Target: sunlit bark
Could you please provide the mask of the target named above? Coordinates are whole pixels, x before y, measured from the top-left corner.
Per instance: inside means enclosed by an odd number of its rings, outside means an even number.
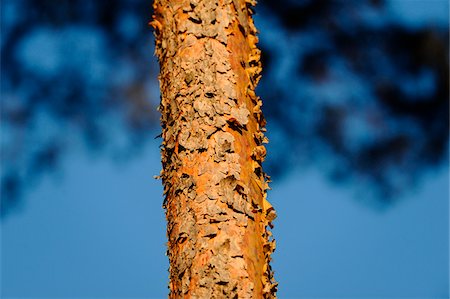
[[[161,121],[163,129],[162,160],[163,168],[161,175],[164,186],[166,215],[168,224],[168,254],[170,262],[170,298],[275,298],[276,285],[269,263],[275,244],[267,227],[275,217],[275,212],[266,199],[268,180],[261,167],[266,151],[263,145],[267,140],[263,134],[265,122],[261,112],[261,101],[254,92],[261,73],[260,52],[256,47],[257,40],[255,28],[251,17],[254,1],[234,0],[155,0],[154,5],[154,18],[151,23],[155,30],[157,55],[160,63]]]

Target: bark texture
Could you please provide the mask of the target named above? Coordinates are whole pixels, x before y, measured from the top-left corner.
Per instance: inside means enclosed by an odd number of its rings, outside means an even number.
[[[276,244],[268,228],[275,217],[275,211],[266,199],[269,178],[264,173],[261,166],[266,153],[264,145],[268,139],[263,135],[265,122],[261,110],[262,100],[254,94],[261,73],[260,52],[257,48],[257,32],[251,17],[255,1],[229,0],[155,0],[153,25],[156,38],[156,54],[160,61],[161,119],[163,129],[162,160],[163,168],[161,175],[164,186],[170,268],[170,298],[275,298],[276,285],[269,263]]]

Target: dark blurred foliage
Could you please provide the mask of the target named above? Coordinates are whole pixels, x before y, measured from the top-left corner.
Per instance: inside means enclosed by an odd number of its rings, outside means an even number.
[[[269,121],[270,153],[265,169],[276,178],[296,165],[317,165],[335,181],[352,183],[362,190],[372,190],[379,202],[390,203],[415,184],[424,173],[445,164],[448,144],[448,26],[399,22],[382,1],[284,1],[262,1],[257,8],[257,21],[263,53],[264,74],[258,90],[265,103],[264,112]],[[45,173],[59,168],[65,154],[83,145],[91,153],[113,153],[111,157],[131,157],[155,135],[159,117],[155,109],[159,100],[157,77],[158,67],[153,54],[153,37],[147,24],[151,16],[151,1],[113,0],[104,1],[84,0],[3,0],[1,4],[1,155],[2,167],[1,184],[2,216],[10,211],[26,197],[28,187]]]
[[[393,12],[392,1],[315,1],[282,1],[264,1],[263,14],[269,19],[261,29],[261,45],[265,58],[263,78],[261,87],[268,123],[274,126],[268,130],[277,138],[271,145],[269,168],[274,175],[284,173],[287,165],[305,165],[315,162],[333,181],[351,184],[364,194],[364,199],[374,200],[381,206],[387,206],[418,184],[421,177],[430,170],[447,165],[449,119],[448,2],[436,2],[447,15],[444,25],[439,25],[417,19],[402,20]],[[428,9],[428,1],[406,2],[412,11],[403,14],[417,14],[417,10]]]
[[[148,22],[152,14],[151,1],[39,0],[10,0],[1,2],[1,68],[2,184],[2,216],[25,197],[27,186],[41,177],[43,173],[55,170],[61,163],[62,157],[72,149],[82,146],[92,153],[113,153],[111,157],[120,158],[131,155],[149,139],[155,136],[150,129],[158,126],[159,116],[155,108],[159,99],[157,77],[158,69],[152,54],[152,35]]]

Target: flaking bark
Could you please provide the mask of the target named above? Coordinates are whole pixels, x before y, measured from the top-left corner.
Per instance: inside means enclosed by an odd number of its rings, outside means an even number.
[[[264,144],[268,139],[263,135],[265,123],[261,110],[262,101],[254,92],[261,73],[260,52],[256,46],[258,34],[251,18],[254,1],[233,0],[155,0],[153,25],[156,38],[156,54],[160,62],[161,120],[163,131],[161,178],[164,186],[170,268],[169,298],[275,298],[276,285],[269,263],[276,244],[268,229],[276,213],[266,199],[269,178],[264,173],[261,166],[266,153]]]

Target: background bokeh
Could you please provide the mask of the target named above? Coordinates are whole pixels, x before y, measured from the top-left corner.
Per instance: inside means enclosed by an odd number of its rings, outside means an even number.
[[[449,3],[445,0],[395,0],[323,1],[266,0],[257,5],[255,20],[259,30],[264,72],[257,92],[263,99],[270,140],[265,168],[274,181],[269,196],[279,214],[274,232],[278,244],[273,266],[280,285],[279,298],[400,298],[449,298],[449,214],[448,191],[449,75]],[[159,173],[159,116],[156,109],[159,102],[158,65],[153,55],[153,36],[147,24],[152,15],[151,0],[95,0],[2,0],[1,8],[1,298],[164,298],[167,293],[167,259],[165,255],[165,224],[160,181],[151,178]]]

